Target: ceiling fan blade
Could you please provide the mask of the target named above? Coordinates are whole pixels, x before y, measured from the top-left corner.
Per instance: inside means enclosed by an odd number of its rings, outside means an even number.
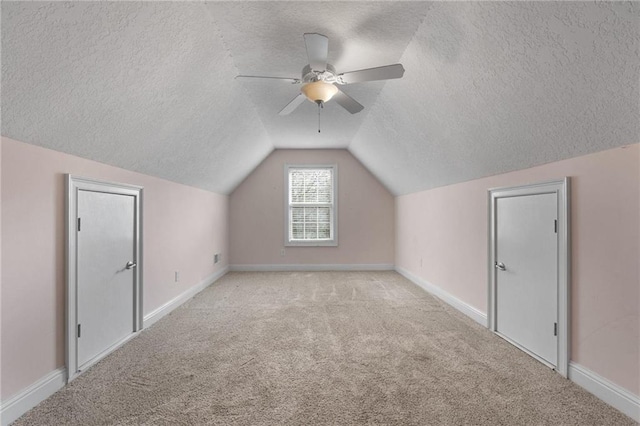
[[[279,112],[279,115],[287,115],[294,111],[295,109],[307,99],[305,95],[301,93],[297,96],[289,103]]]
[[[312,70],[321,71],[326,71],[328,52],[328,38],[323,35],[315,33],[305,33],[304,36],[309,64]]]
[[[359,103],[349,96],[340,90],[331,98],[334,100],[341,106],[345,109],[352,114],[357,113],[364,109],[364,106]]]
[[[258,76],[242,75],[238,75],[234,78],[237,79],[268,79],[283,80],[291,82],[293,84],[300,83],[301,81],[300,79],[296,78],[281,77],[269,76]]]
[[[390,65],[366,69],[339,74],[337,80],[339,84],[347,84],[371,81],[393,79],[401,78],[405,71],[402,64],[393,64],[395,65]]]

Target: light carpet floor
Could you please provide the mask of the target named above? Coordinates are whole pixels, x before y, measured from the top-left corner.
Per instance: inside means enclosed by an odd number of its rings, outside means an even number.
[[[234,425],[338,425],[368,424],[391,425],[633,425],[633,421],[393,272],[293,272],[284,273],[230,273],[80,376],[79,378],[18,420],[15,425],[182,425],[205,424]]]

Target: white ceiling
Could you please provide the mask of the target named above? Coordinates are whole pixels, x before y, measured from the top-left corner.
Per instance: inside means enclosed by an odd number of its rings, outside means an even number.
[[[290,2],[224,2],[207,4],[220,28],[225,44],[230,51],[239,74],[248,75],[266,75],[300,78],[302,69],[308,62],[303,37],[304,32],[317,32],[329,37],[329,63],[334,65],[339,73],[397,63],[431,4],[420,2],[415,3],[403,2],[325,2],[318,8],[318,3]],[[317,132],[318,125],[317,106],[311,102],[305,102],[291,115],[281,117],[277,114],[286,104],[299,94],[299,87],[280,81],[245,81],[241,82],[251,97],[275,148],[347,148],[367,115],[368,108],[358,114],[352,115],[335,103],[328,103],[321,112],[321,134]],[[374,104],[385,82],[369,82],[340,87],[367,108]],[[394,86],[395,81],[387,84]]]
[[[640,142],[640,3],[532,2],[434,3],[401,59],[407,70],[401,84],[383,89],[350,146],[350,150],[394,193],[403,194],[537,165],[624,145]]]
[[[2,2],[2,134],[8,137],[217,192],[229,193],[274,148],[349,148],[394,194],[403,194],[639,142],[640,3],[460,2],[219,2],[204,3],[158,2]],[[298,77],[306,61],[302,33],[318,32],[329,36],[329,61],[341,72],[401,62],[407,71],[401,80],[355,84],[342,88],[366,107],[354,116],[330,101],[322,111],[322,133],[317,133],[317,107],[308,101],[287,117],[276,113],[297,94],[298,87],[282,81],[234,81],[237,73]]]

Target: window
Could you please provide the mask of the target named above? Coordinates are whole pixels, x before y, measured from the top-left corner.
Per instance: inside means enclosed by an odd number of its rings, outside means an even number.
[[[309,166],[300,166],[286,165],[287,195],[286,232],[285,241],[288,246],[302,245],[313,246],[319,246],[323,245],[332,246],[337,245],[336,219],[336,180],[337,165]]]

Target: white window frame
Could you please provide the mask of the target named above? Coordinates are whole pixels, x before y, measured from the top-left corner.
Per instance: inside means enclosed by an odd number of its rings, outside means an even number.
[[[338,168],[337,164],[285,164],[284,171],[284,212],[285,219],[284,236],[285,246],[310,246],[314,247],[323,246],[338,246],[338,215],[338,180],[337,176],[338,172]],[[332,238],[328,240],[294,240],[290,239],[291,217],[290,188],[289,174],[292,169],[332,169],[332,183],[333,187],[332,196],[332,204],[330,226]]]

